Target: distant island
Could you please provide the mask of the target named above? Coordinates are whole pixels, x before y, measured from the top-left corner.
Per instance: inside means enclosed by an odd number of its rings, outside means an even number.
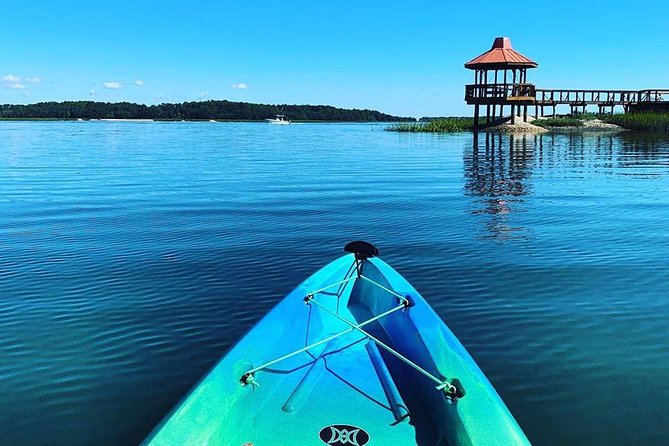
[[[408,118],[389,115],[378,111],[365,109],[345,109],[322,105],[280,105],[260,104],[222,100],[177,103],[166,103],[155,105],[148,105],[125,102],[113,103],[89,101],[43,102],[28,105],[10,104],[0,105],[0,119],[51,119],[60,120],[83,119],[142,119],[165,120],[224,120],[259,121],[281,114],[294,121],[366,122],[383,122],[404,121]]]

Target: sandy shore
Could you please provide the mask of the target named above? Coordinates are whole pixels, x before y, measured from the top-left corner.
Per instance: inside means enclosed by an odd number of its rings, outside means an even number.
[[[624,131],[625,129],[614,124],[606,123],[598,119],[590,120],[582,120],[583,126],[551,127],[546,128],[532,124],[535,119],[534,117],[528,116],[526,123],[521,116],[517,116],[515,124],[511,124],[510,118],[500,124],[486,128],[484,131],[495,133],[535,133],[558,132],[599,132]]]
[[[99,119],[91,119],[91,121],[95,121],[114,122],[154,122],[154,120],[152,119],[135,119],[115,118],[103,118]]]
[[[542,127],[532,124],[535,118],[528,116],[525,123],[522,116],[517,116],[515,124],[511,124],[509,117],[503,122],[497,125],[492,126],[485,129],[486,132],[499,133],[544,133],[550,131]]]
[[[552,131],[565,131],[570,132],[574,131],[578,132],[589,131],[625,131],[625,129],[617,125],[604,122],[598,119],[594,119],[592,120],[582,120],[583,126],[563,127],[553,127],[549,129]]]

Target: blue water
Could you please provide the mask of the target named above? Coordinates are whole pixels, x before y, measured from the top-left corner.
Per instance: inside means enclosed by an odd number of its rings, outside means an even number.
[[[361,238],[377,243],[384,258],[420,290],[479,363],[535,445],[665,445],[669,436],[669,267],[669,140],[629,135],[563,135],[480,138],[475,148],[471,135],[408,135],[383,132],[381,125],[282,125],[213,123],[1,122],[0,133],[0,444],[137,444],[240,336],[300,280],[340,254],[345,241]]]

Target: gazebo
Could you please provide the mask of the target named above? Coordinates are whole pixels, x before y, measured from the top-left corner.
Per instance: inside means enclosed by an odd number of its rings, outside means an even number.
[[[511,109],[511,121],[515,124],[516,106],[519,112],[523,106],[524,121],[527,119],[527,106],[536,102],[536,90],[534,85],[527,83],[527,69],[537,68],[538,64],[525,56],[514,50],[508,37],[496,37],[491,49],[466,63],[465,68],[475,71],[475,84],[466,85],[465,101],[469,104],[475,106],[474,119],[475,130],[479,128],[479,105],[486,105],[486,123],[494,121],[497,116],[503,116],[504,105],[509,105]],[[497,108],[499,104],[499,115],[497,115]]]

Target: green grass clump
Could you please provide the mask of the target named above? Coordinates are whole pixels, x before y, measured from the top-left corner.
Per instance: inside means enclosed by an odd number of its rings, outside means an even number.
[[[580,120],[588,121],[598,119],[603,119],[604,115],[596,113],[591,112],[588,112],[584,113],[580,113],[577,115],[570,115],[570,117],[575,118],[582,119]]]
[[[614,124],[618,125],[626,129],[637,131],[669,133],[669,113],[627,113],[625,114],[621,114],[611,115],[605,118],[605,121]]]
[[[438,133],[450,133],[470,131],[473,129],[473,118],[463,117],[449,117],[436,119],[426,122],[404,122],[391,125],[385,128],[386,131],[403,132],[410,132],[415,133],[419,132]]]
[[[558,117],[552,118],[538,119],[532,122],[532,124],[546,128],[549,127],[580,127],[584,125],[582,119],[578,118],[568,117]]]

